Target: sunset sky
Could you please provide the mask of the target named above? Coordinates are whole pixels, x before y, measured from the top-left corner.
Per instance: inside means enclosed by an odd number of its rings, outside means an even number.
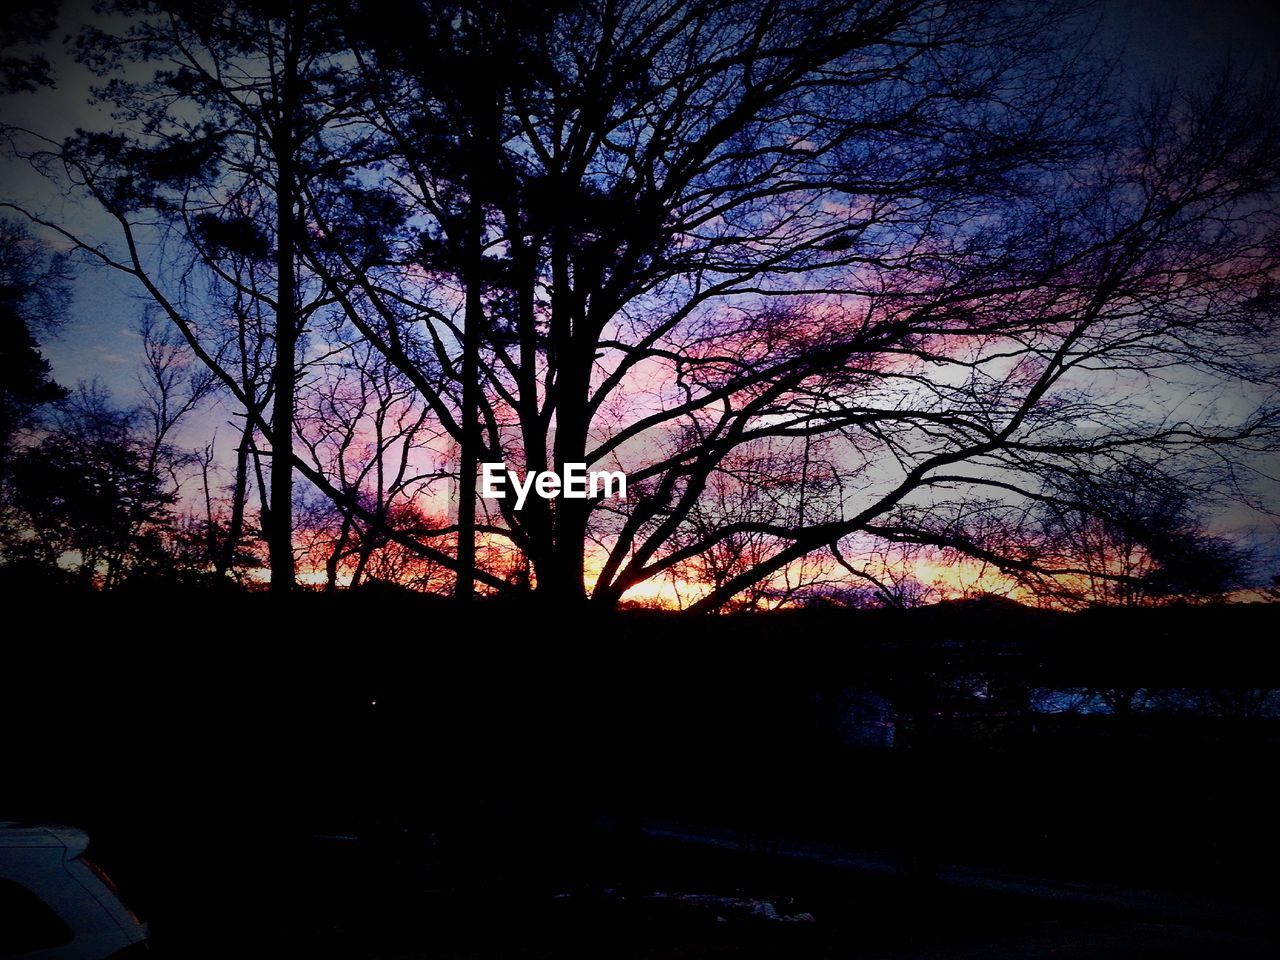
[[[1121,63],[1133,87],[1174,74],[1193,74],[1211,67],[1229,55],[1237,62],[1262,71],[1280,66],[1280,7],[1264,2],[1193,0],[1110,0],[1102,5],[1102,43],[1121,54]],[[57,338],[41,345],[58,381],[67,385],[94,380],[110,390],[117,403],[127,404],[136,398],[140,340],[133,327],[145,303],[127,279],[102,268],[85,267],[77,277],[71,318]],[[58,138],[79,126],[100,126],[104,119],[83,103],[86,74],[64,55],[56,55],[59,85],[55,90],[9,97],[2,107],[7,121]],[[1214,528],[1229,533],[1259,550],[1259,571],[1274,571],[1280,561],[1280,537],[1274,519],[1238,505],[1213,517]],[[926,558],[915,562],[915,578],[926,584],[967,588],[1001,584],[978,564],[946,567]],[[229,408],[219,402],[186,423],[183,439],[204,444],[215,429],[224,458],[235,438]],[[42,205],[60,204],[30,172],[11,166],[3,171],[7,191]],[[633,596],[673,602],[681,592],[680,582],[669,579],[646,584]],[[65,27],[57,35],[59,39],[85,18],[88,4],[68,3],[64,12]],[[438,488],[425,509],[445,513],[449,504],[444,489]],[[75,211],[87,235],[95,234],[95,213]],[[651,387],[638,372],[633,397],[640,398]],[[449,444],[441,442],[429,452],[442,458],[450,456]],[[1254,465],[1276,477],[1280,464],[1260,462]],[[1274,488],[1270,492],[1272,507],[1280,507]]]

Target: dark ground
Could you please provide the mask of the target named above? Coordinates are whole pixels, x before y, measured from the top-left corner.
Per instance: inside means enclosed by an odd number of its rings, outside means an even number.
[[[11,598],[0,686],[6,741],[0,783],[0,818],[74,823],[90,830],[95,855],[151,925],[158,957],[451,957],[1263,957],[1279,953],[1275,772],[1280,736],[1274,716],[1145,711],[1129,716],[1037,716],[1025,708],[1028,689],[1079,687],[1250,691],[1280,687],[1280,611],[1269,606],[1052,615],[996,604],[952,605],[904,614],[831,611],[708,619],[640,613],[604,618],[482,603],[467,611],[421,598],[308,596],[282,607],[264,597]],[[849,735],[849,704],[868,692],[893,707],[895,740],[876,746]],[[768,909],[797,920],[762,919]]]

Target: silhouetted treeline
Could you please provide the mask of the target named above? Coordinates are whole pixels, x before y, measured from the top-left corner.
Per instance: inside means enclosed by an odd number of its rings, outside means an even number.
[[[39,503],[26,521],[45,541],[19,546],[114,588],[159,541],[187,540],[158,566],[292,590],[301,578],[336,589],[374,578],[441,593],[528,592],[617,606],[631,591],[683,585],[682,602],[706,610],[866,598],[897,604],[931,589],[910,579],[913,556],[977,563],[1072,606],[1223,593],[1241,580],[1241,549],[1209,528],[1224,499],[1255,495],[1253,467],[1280,445],[1274,401],[1280,123],[1274,88],[1232,67],[1173,83],[1124,75],[1084,3],[802,0],[564,0],[536,10],[523,3],[117,0],[93,18],[30,16],[5,27],[20,49],[3,63],[0,89],[38,91],[54,82],[54,59],[25,45],[61,34],[96,86],[61,77],[58,97],[90,98],[96,111],[80,130],[0,123],[6,155],[39,185],[0,204],[85,262],[124,278],[171,340],[147,353],[145,440],[179,456],[158,473],[193,528],[175,539],[157,508],[106,517],[109,533],[55,537]],[[628,473],[628,499],[479,499],[476,465],[499,460],[526,474],[582,463]],[[206,393],[230,426],[174,451],[177,419]],[[120,530],[152,537],[122,547]]]

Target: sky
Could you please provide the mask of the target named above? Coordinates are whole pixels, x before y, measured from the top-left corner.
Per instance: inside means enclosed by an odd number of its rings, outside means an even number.
[[[1264,0],[1111,0],[1104,4],[1104,33],[1125,45],[1127,63],[1137,73],[1145,73],[1158,78],[1172,71],[1192,71],[1212,66],[1226,54],[1243,64],[1275,64],[1280,53],[1280,5]]]
[[[1227,60],[1239,68],[1280,73],[1280,4],[1263,0],[1111,0],[1104,4],[1102,39],[1123,50],[1122,65],[1134,84],[1190,78],[1203,71],[1212,70]],[[1261,572],[1280,568],[1280,530],[1275,519],[1236,505],[1213,519],[1214,528],[1245,543],[1257,552],[1256,565]],[[1280,463],[1273,456],[1263,467],[1273,476],[1280,474]]]
[[[1280,66],[1280,4],[1263,0],[1107,0],[1101,6],[1101,41],[1110,48],[1123,51],[1122,64],[1134,83],[1193,74],[1212,67],[1228,56],[1240,65],[1261,68]],[[66,383],[96,377],[124,395],[134,388],[134,376],[130,369],[137,357],[137,339],[131,330],[138,307],[128,282],[97,269],[83,273],[78,284],[73,328],[45,349],[59,379]],[[63,24],[50,44],[59,80],[57,90],[0,98],[0,114],[5,122],[59,134],[95,122],[100,115],[87,105],[83,90],[90,76],[63,53],[60,41],[90,16],[85,0],[71,0],[63,5]],[[39,194],[41,186],[26,172],[9,168],[2,173],[5,193]]]
[[[1100,5],[1100,42],[1120,54],[1120,64],[1133,88],[1177,75],[1185,78],[1211,68],[1227,58],[1248,69],[1280,71],[1280,4],[1255,0],[1107,0]],[[67,385],[94,380],[108,388],[121,405],[136,399],[140,340],[133,328],[144,301],[128,280],[108,270],[86,268],[77,276],[72,316],[58,337],[42,345],[58,381]],[[58,78],[58,89],[0,99],[0,118],[6,123],[25,126],[59,137],[80,125],[95,125],[95,111],[87,105],[84,90],[89,76],[60,51],[60,42],[52,50]],[[1216,518],[1219,530],[1252,537],[1273,568],[1280,563],[1280,535],[1274,522],[1258,514],[1238,511]],[[41,184],[26,170],[0,166],[0,192],[48,203]],[[212,409],[187,425],[188,436],[203,443],[214,425],[229,441],[228,409]],[[60,41],[87,17],[88,4],[76,0],[64,6],[64,21],[54,40]],[[75,212],[88,233],[96,233],[92,211]]]
[[[1280,65],[1280,4],[1254,0],[1109,0],[1102,4],[1101,39],[1109,48],[1123,50],[1122,65],[1134,83],[1195,73],[1212,67],[1228,56],[1241,65],[1263,68]],[[77,281],[73,323],[61,338],[44,346],[58,379],[66,384],[96,378],[125,401],[136,388],[137,338],[132,329],[139,306],[130,282],[105,270],[85,270]],[[98,122],[99,116],[82,95],[89,76],[62,52],[60,42],[51,45],[59,81],[57,90],[0,99],[4,122],[60,133]],[[42,186],[25,170],[3,168],[3,192],[39,196]],[[87,21],[89,3],[73,0],[63,6],[63,23],[54,40],[61,41],[77,23]],[[91,227],[92,211],[80,214]]]

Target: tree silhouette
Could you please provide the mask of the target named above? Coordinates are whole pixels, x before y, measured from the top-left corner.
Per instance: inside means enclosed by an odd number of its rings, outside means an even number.
[[[22,225],[0,218],[0,511],[7,505],[11,461],[21,434],[35,425],[39,408],[66,398],[67,391],[51,379],[51,368],[38,349],[35,333],[54,330],[63,319],[66,295],[65,263],[59,258],[50,256]]]
[[[298,373],[297,342],[316,304],[308,300],[298,269],[297,246],[301,227],[300,182],[327,161],[331,144],[325,139],[342,76],[332,61],[338,43],[333,9],[322,4],[255,2],[215,5],[184,2],[140,3],[124,0],[110,7],[126,25],[117,35],[86,27],[77,41],[81,60],[111,81],[99,94],[113,105],[117,125],[109,132],[79,133],[54,150],[42,150],[31,157],[38,163],[62,161],[77,181],[116,221],[125,248],[118,256],[71,237],[86,252],[137,278],[202,360],[244,407],[246,416],[270,440],[270,503],[264,503],[263,524],[271,558],[272,590],[287,593],[294,580],[292,532],[294,405]],[[172,262],[194,256],[223,299],[238,297],[269,314],[270,392],[257,397],[209,337],[199,303],[192,304],[184,288],[186,273]],[[157,261],[145,249],[176,234],[181,248],[166,250]],[[263,357],[263,345],[241,343],[242,350]],[[263,416],[269,398],[270,422]]]
[[[0,12],[0,95],[18,92],[30,92],[52,83],[52,67],[47,57],[36,48],[46,40],[55,28],[60,4],[55,2],[41,5],[17,4]]]
[[[1101,476],[1115,461],[1160,459],[1175,478],[1208,457],[1239,459],[1275,448],[1274,358],[1264,345],[1274,319],[1280,138],[1271,95],[1225,70],[1196,88],[1159,88],[1130,103],[1091,46],[1087,5],[959,5],[925,0],[673,0],[656,3],[567,0],[535,13],[499,0],[476,5],[421,1],[346,10],[320,4],[234,5],[234,21],[187,6],[143,5],[133,30],[184,64],[148,86],[118,85],[103,91],[138,128],[126,134],[21,145],[17,152],[114,213],[130,254],[119,259],[78,235],[81,248],[136,275],[271,443],[273,487],[293,468],[369,532],[457,573],[455,593],[509,585],[474,556],[477,537],[502,538],[527,559],[537,592],[612,605],[643,582],[690,575],[695,609],[802,593],[805,582],[841,575],[876,579],[880,555],[909,544],[962,553],[1020,575],[1064,573],[1024,536],[1040,505],[1076,496],[1061,476]],[[457,450],[457,526],[402,529],[327,464],[292,448],[300,369],[367,348],[381,356]],[[157,284],[136,243],[144,206],[229,286],[272,311],[272,417],[202,338],[200,324]],[[630,500],[491,501],[485,523],[476,516],[475,463],[499,458],[533,472],[579,462],[628,472]],[[284,583],[285,524],[266,524]],[[234,258],[269,278],[262,287],[230,269]],[[315,337],[289,358],[304,321]],[[188,123],[175,103],[198,107]]]
[[[959,13],[927,4],[681,4],[646,6],[576,4],[556,11],[523,40],[540,57],[505,82],[501,149],[486,183],[485,398],[487,449],[534,470],[580,461],[628,468],[637,497],[625,506],[564,500],[503,513],[511,540],[530,557],[539,589],[567,597],[583,591],[585,544],[603,545],[593,595],[607,602],[696,558],[714,559],[744,536],[759,542],[756,558],[698,602],[709,609],[784,572],[807,556],[858,535],[927,544],[1025,564],[994,541],[1051,468],[1114,450],[1272,441],[1273,413],[1264,403],[1230,425],[1119,402],[1136,371],[1176,370],[1211,384],[1272,377],[1250,352],[1266,328],[1265,296],[1277,155],[1273,108],[1225,76],[1200,94],[1160,93],[1130,112],[1110,109],[1105,76],[1059,45],[1072,28],[1071,9]],[[428,91],[379,116],[409,170],[422,171],[406,192],[414,213],[450,223],[430,202],[441,190],[436,143],[406,134],[448,112],[466,129],[467,111]],[[769,475],[770,517],[716,514],[726,484],[746,487],[742,456],[769,443],[770,454],[809,464],[785,494]],[[471,305],[475,288],[454,257],[413,262]],[[456,332],[451,313],[419,298],[388,324],[423,318]],[[436,342],[444,368],[457,354]],[[490,45],[513,44],[495,28]]]
[[[1057,565],[1079,571],[1063,583],[1037,583],[1046,594],[1072,604],[1142,605],[1170,597],[1218,596],[1240,584],[1245,566],[1245,555],[1226,540],[1207,534],[1196,512],[1186,477],[1174,478],[1145,463],[1132,461],[1095,474],[1069,478],[1069,488],[1042,502],[1039,512],[1044,544],[1038,567]]]
[[[354,560],[349,585],[358,587],[372,554],[390,543],[385,531],[390,527],[420,535],[447,523],[430,524],[413,506],[415,499],[429,497],[433,488],[445,479],[444,471],[432,461],[431,443],[438,438],[426,408],[417,403],[413,385],[367,342],[357,341],[328,361],[315,364],[311,387],[301,395],[297,418],[301,439],[316,470],[332,477],[351,497],[324,510],[337,522],[328,526],[324,561],[327,589],[336,588],[339,568]],[[422,559],[423,564],[435,566],[434,560]]]
[[[59,414],[56,427],[36,444],[18,453],[13,464],[13,503],[25,520],[24,533],[9,545],[10,551],[52,569],[65,562],[74,564],[80,584],[112,589],[138,570],[165,565],[166,547],[164,540],[176,495],[168,489],[157,467],[152,464],[149,439],[137,429],[134,416],[111,408],[102,392],[82,388]]]

